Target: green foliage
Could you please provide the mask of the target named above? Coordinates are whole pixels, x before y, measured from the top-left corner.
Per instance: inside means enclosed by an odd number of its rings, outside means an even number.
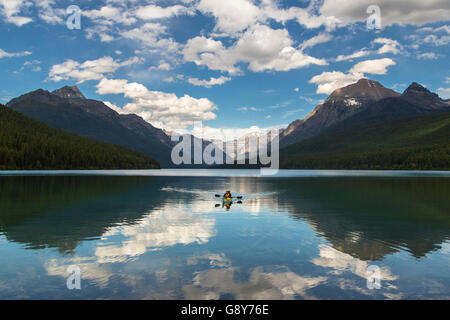
[[[0,104],[0,170],[83,170],[106,169],[152,169],[159,168],[159,163],[152,158],[138,152],[127,149],[121,146],[100,142],[50,127],[42,123],[26,117]]]
[[[450,170],[450,112],[444,112],[436,114],[354,127],[346,124],[333,128],[317,136],[293,145],[281,150],[281,168],[320,169],[386,169],[425,170]]]

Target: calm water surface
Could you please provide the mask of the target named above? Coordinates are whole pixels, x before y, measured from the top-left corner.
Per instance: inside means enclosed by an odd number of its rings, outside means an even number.
[[[237,299],[450,299],[450,181],[448,173],[374,172],[370,173],[326,171],[280,172],[279,176],[262,178],[253,173],[240,171],[232,177],[222,173],[178,176],[171,171],[159,174],[140,172],[79,172],[70,174],[59,172],[35,173],[3,172],[0,178],[0,299]],[[81,290],[67,290],[67,267],[75,264],[81,268]],[[243,202],[227,208],[213,196],[230,188],[234,195],[243,195]],[[367,268],[374,265],[380,267],[381,289],[371,291],[367,286]]]

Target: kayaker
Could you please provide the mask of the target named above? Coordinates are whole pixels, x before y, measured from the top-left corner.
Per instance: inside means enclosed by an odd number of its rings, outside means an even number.
[[[223,199],[232,199],[232,194],[231,196],[230,190],[227,190],[223,197]]]

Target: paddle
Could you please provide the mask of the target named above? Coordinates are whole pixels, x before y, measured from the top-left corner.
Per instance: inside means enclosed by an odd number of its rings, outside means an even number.
[[[215,197],[219,198],[222,197],[221,195],[217,194],[215,194]],[[237,196],[236,198],[240,200],[240,199],[244,198],[241,196]]]

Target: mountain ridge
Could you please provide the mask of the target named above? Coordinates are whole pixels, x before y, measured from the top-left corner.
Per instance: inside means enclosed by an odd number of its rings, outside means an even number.
[[[383,86],[378,82],[366,79],[360,79],[359,81],[343,88],[336,89],[323,103],[318,105],[303,119],[298,119],[290,123],[287,129],[283,130],[280,134],[280,146],[284,147],[312,137],[337,124],[351,118],[358,119],[355,115],[369,110],[373,118],[379,118],[385,120],[389,120],[389,115],[393,115],[392,119],[429,113],[442,111],[446,111],[450,106],[448,101],[443,100],[436,94],[431,92],[419,84],[414,82],[401,94]],[[395,108],[396,103],[403,105],[404,109],[400,113],[398,109],[395,116],[388,106]],[[360,117],[358,122],[362,122],[362,117]],[[407,102],[409,105],[409,110],[406,106]]]
[[[163,130],[154,127],[137,115],[123,115],[119,114],[100,101],[85,98],[77,88],[67,86],[52,92],[40,89],[27,93],[11,100],[6,106],[27,116],[50,126],[100,141],[117,144],[133,150],[141,152],[159,160],[164,167],[170,164],[170,154],[172,143],[169,136],[165,134]]]

